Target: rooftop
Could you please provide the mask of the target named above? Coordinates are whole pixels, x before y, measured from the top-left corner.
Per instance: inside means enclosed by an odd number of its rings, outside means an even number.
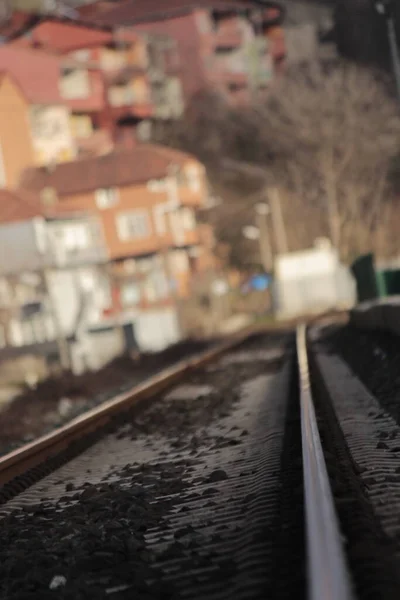
[[[20,187],[36,194],[46,187],[54,188],[60,197],[73,195],[91,191],[101,188],[118,187],[146,182],[151,179],[164,178],[172,165],[183,165],[192,158],[189,154],[153,144],[141,144],[129,151],[112,152],[107,155],[63,163],[56,165],[50,170],[45,167],[27,169],[22,175]]]
[[[33,219],[41,214],[40,203],[37,197],[24,191],[15,192],[7,189],[0,189],[0,224],[9,223]]]
[[[282,12],[280,2],[255,0],[246,1],[242,0],[168,0],[168,4],[163,0],[127,0],[119,4],[104,1],[83,6],[79,10],[81,20],[101,25],[120,26],[167,19],[183,15],[202,8],[222,11],[237,10],[247,10],[256,7],[263,9],[276,9]]]
[[[17,83],[28,101],[35,104],[55,104],[62,103],[59,87],[60,63],[57,57],[39,51],[17,48],[7,45],[0,47],[0,71],[9,74]]]
[[[26,34],[12,43],[21,47],[30,47],[35,46],[61,54],[71,52],[83,48],[97,47],[112,42],[113,38],[111,31],[105,31],[74,24],[71,22],[58,22],[54,20],[43,21],[35,26]]]

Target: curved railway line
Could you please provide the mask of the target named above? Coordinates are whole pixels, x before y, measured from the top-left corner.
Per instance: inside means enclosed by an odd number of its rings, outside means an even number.
[[[258,332],[244,333],[196,358],[180,363],[135,389],[99,407],[61,429],[0,459],[0,597],[8,600],[41,598],[84,599],[92,598],[197,599],[309,598],[313,600],[360,600],[398,597],[400,548],[400,467],[399,426],[363,385],[329,343],[328,326],[318,324],[275,333]]]

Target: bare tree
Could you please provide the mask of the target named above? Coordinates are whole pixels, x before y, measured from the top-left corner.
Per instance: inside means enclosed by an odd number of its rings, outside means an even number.
[[[385,206],[392,199],[388,175],[392,160],[398,151],[400,136],[400,116],[398,107],[372,72],[347,63],[324,73],[318,64],[313,64],[304,71],[284,80],[266,106],[255,110],[273,140],[277,157],[272,169],[274,178],[301,199],[303,208],[326,212],[329,236],[344,258],[350,258],[360,252],[377,248],[377,236],[383,223],[386,210]]]
[[[173,143],[198,155],[208,166],[211,179],[220,195],[229,199],[217,211],[216,221],[225,240],[230,238],[236,254],[241,251],[240,226],[253,218],[252,208],[256,190],[262,195],[267,185],[280,187],[290,250],[309,246],[317,236],[328,235],[345,260],[350,260],[361,252],[376,251],[386,255],[392,251],[395,238],[389,231],[396,207],[388,175],[393,159],[400,146],[400,110],[380,78],[374,72],[352,64],[342,63],[328,69],[316,62],[286,75],[271,91],[265,102],[245,110],[235,111],[226,107],[218,96],[206,91],[195,100],[182,123],[168,134]]]

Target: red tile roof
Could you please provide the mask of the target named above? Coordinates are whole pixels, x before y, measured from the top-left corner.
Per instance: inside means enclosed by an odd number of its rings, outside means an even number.
[[[91,191],[101,188],[116,187],[143,183],[151,179],[165,177],[171,165],[182,165],[193,158],[186,153],[153,144],[141,144],[132,150],[123,152],[115,152],[102,156],[59,164],[50,171],[44,167],[27,169],[22,175],[20,183],[21,188],[37,194],[45,187],[53,187],[60,197],[73,195]]]
[[[39,22],[40,22],[40,17],[31,13],[27,13],[22,11],[13,11],[10,17],[6,20],[0,23],[0,35],[8,39],[21,35]]]
[[[0,224],[29,220],[41,215],[42,213],[39,198],[24,191],[15,192],[7,189],[0,189]]]
[[[111,42],[113,38],[111,31],[105,31],[74,24],[70,22],[44,21],[35,26],[31,31],[29,35],[24,36],[14,41],[13,45],[28,47],[36,46],[61,54],[66,53],[80,49],[101,46]]]
[[[116,26],[120,26],[157,20],[164,20],[185,14],[197,9],[205,8],[217,10],[248,9],[255,6],[268,8],[268,4],[277,5],[277,2],[266,3],[256,0],[251,1],[239,0],[168,0],[168,3],[164,0],[127,0],[116,5],[111,2],[103,2],[90,4],[82,7],[79,10],[81,20],[103,25]]]
[[[0,71],[4,72],[12,76],[29,102],[37,104],[48,104],[63,103],[59,90],[60,62],[56,56],[49,55],[39,51],[16,48],[7,45],[0,48]]]
[[[27,34],[35,27],[42,23],[52,22],[59,23],[71,24],[75,27],[81,26],[96,31],[107,31],[111,29],[106,26],[95,25],[95,24],[89,22],[83,23],[78,18],[59,15],[41,15],[28,11],[14,10],[9,18],[0,23],[0,35],[10,41],[21,37]]]

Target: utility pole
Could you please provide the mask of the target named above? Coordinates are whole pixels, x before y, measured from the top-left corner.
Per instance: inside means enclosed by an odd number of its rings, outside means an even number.
[[[255,206],[256,216],[256,225],[258,229],[258,235],[260,254],[261,262],[266,273],[271,273],[273,269],[273,258],[269,232],[268,222],[267,218],[270,212],[268,204],[260,202]]]
[[[388,33],[388,37],[392,61],[398,99],[400,103],[400,56],[397,38],[394,14],[394,0],[375,0],[374,5],[377,12],[385,18]]]
[[[283,254],[288,252],[288,247],[286,231],[283,216],[279,190],[275,187],[268,190],[268,195],[271,211],[276,248],[278,254]]]
[[[173,240],[173,247],[178,246],[181,241],[180,223],[173,223],[175,214],[180,208],[180,202],[178,182],[177,180],[178,168],[176,165],[172,165],[169,170],[167,182],[167,191],[169,207],[164,213],[168,218],[167,234],[171,229]],[[181,299],[179,295],[179,291],[175,285],[176,281],[174,270],[171,268],[169,252],[170,248],[168,243],[162,245],[162,252],[164,269],[168,282],[168,288],[169,294],[175,306],[179,330],[182,337],[186,334],[182,316],[182,306]]]

